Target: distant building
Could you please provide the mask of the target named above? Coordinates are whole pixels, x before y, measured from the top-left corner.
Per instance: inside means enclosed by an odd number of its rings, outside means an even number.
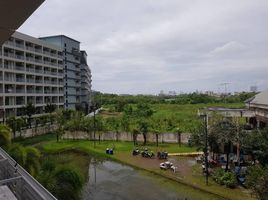
[[[250,123],[253,124],[254,127],[262,128],[266,126],[268,122],[268,90],[261,92],[253,97],[249,99],[245,102],[249,110],[254,111],[255,115],[254,117],[250,119]]]
[[[254,86],[250,86],[250,92],[257,92],[258,90],[257,86],[255,84]]]

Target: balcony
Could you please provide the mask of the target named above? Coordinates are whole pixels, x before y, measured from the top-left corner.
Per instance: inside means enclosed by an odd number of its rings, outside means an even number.
[[[24,60],[24,56],[22,55],[15,54],[15,58],[22,60]]]
[[[15,65],[10,64],[6,64],[5,62],[4,67],[5,69],[9,69],[13,70],[13,66]]]
[[[35,59],[35,62],[40,63],[42,63],[42,59]]]
[[[35,73],[39,73],[43,74],[45,72],[41,69],[35,69]]]
[[[14,58],[15,56],[15,54],[14,53],[10,53],[4,52],[4,56],[11,58]]]
[[[43,80],[42,79],[39,79],[35,80],[35,83],[43,83]]]
[[[22,66],[16,65],[15,68],[16,70],[21,71],[25,71],[25,70],[24,66]]]
[[[26,46],[26,50],[32,51],[36,51],[35,50],[34,48],[30,46]]]
[[[25,82],[25,79],[23,78],[16,78],[16,82]]]
[[[6,77],[5,76],[4,81],[13,82],[14,82],[15,78],[14,80],[14,77]]]
[[[37,95],[38,94],[42,94],[43,92],[43,90],[36,90]]]
[[[25,90],[23,89],[16,89],[16,93],[25,93]]]
[[[24,49],[24,45],[20,43],[15,43],[15,45],[16,47]]]
[[[26,57],[26,60],[31,62],[35,62],[35,59],[32,57]]]
[[[35,80],[33,79],[27,79],[27,83],[35,83]]]
[[[36,93],[35,92],[35,90],[33,89],[27,89],[27,93],[30,94]]]
[[[35,72],[35,69],[33,68],[26,68],[26,71],[29,72]]]

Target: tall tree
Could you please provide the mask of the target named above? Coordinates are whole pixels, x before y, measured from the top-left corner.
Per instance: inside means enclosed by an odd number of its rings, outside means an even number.
[[[235,124],[230,120],[226,118],[223,118],[219,120],[214,120],[210,126],[209,132],[218,140],[218,144],[222,144],[226,147],[225,152],[227,160],[226,161],[226,166],[225,171],[227,171],[229,166],[229,156],[231,152],[231,149],[234,143],[236,143],[238,139],[237,136],[237,128]]]
[[[32,115],[34,115],[36,111],[36,110],[35,106],[31,103],[28,103],[27,105],[23,107],[24,113],[28,118],[28,127],[31,128]]]

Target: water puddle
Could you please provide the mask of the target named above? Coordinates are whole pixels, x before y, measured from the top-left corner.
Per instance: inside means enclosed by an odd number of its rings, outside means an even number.
[[[90,163],[89,172],[89,178],[88,183],[84,186],[83,193],[83,199],[86,200],[138,200],[144,200],[190,200],[213,199],[218,199],[214,197],[204,196],[198,194],[194,194],[194,190],[190,188],[185,189],[183,185],[175,183],[175,186],[164,179],[144,174],[128,166],[123,165],[115,162],[109,161],[94,161]]]

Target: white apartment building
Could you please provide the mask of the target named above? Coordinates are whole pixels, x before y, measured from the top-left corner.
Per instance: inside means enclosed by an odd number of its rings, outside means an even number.
[[[17,32],[16,32],[0,47],[0,119],[7,118],[11,116],[20,116],[24,113],[22,107],[29,103],[35,104],[36,110],[36,114],[43,114],[45,105],[50,103],[56,105],[60,108],[64,108],[64,79],[63,60],[62,49],[59,47],[36,38]]]

